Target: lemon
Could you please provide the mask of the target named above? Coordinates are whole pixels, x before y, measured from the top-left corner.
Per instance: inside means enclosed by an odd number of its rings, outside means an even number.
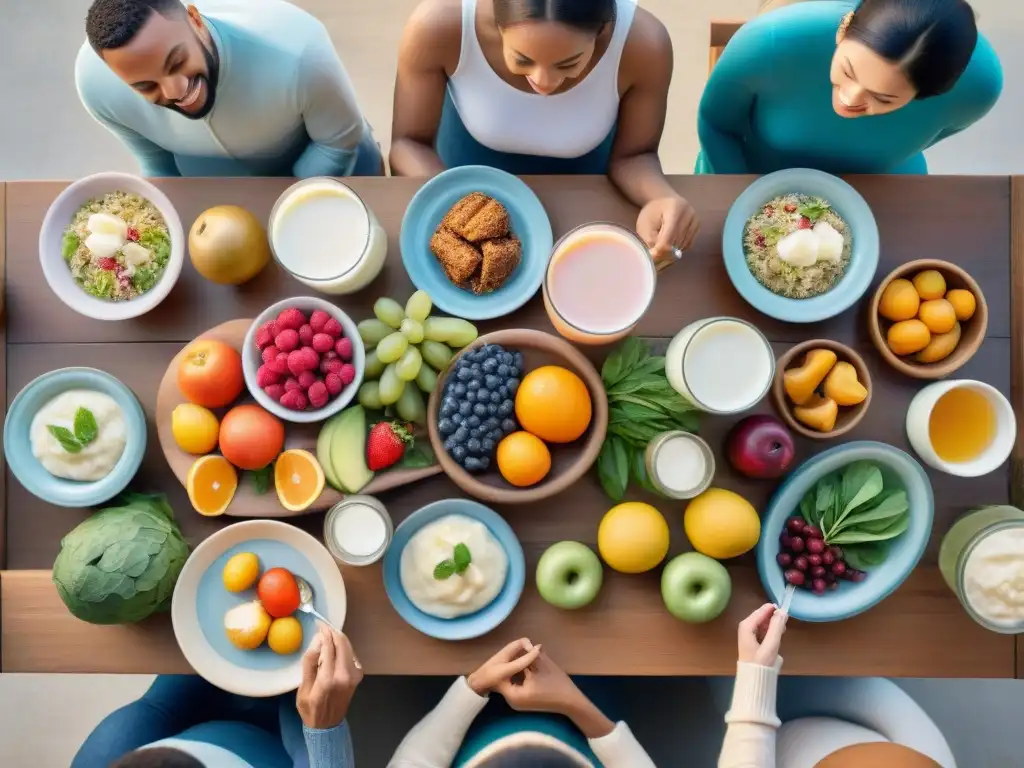
[[[602,518],[598,533],[598,546],[601,556],[610,567],[623,573],[642,573],[653,569],[663,561],[668,552],[670,535],[668,525],[663,515],[651,505],[639,502],[625,502],[614,507]]]
[[[267,638],[270,649],[276,653],[283,655],[295,653],[301,648],[303,640],[303,632],[301,622],[293,616],[275,619],[271,624]]]
[[[717,488],[710,488],[689,502],[684,514],[684,529],[694,549],[703,554],[716,559],[726,559],[736,557],[752,549],[760,537],[760,519],[754,507],[743,497],[729,490]]]
[[[225,565],[222,573],[222,577],[225,588],[230,592],[240,592],[249,588],[259,579],[259,560],[255,554],[246,552],[236,554],[229,559]]]
[[[219,433],[219,422],[216,416],[208,409],[192,403],[184,403],[177,406],[172,413],[171,422],[173,436],[176,443],[183,451],[195,455],[202,455],[213,451],[217,444]]]

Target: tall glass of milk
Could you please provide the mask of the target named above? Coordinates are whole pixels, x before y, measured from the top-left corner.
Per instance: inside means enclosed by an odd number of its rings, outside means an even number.
[[[303,284],[327,294],[347,294],[361,290],[381,273],[387,254],[387,235],[373,213],[349,186],[333,178],[317,177],[300,181],[285,190],[272,209],[268,230],[272,253],[281,266]]]
[[[754,407],[769,391],[775,372],[775,357],[768,340],[755,326],[743,320],[726,317],[701,319],[685,327],[671,341],[666,354],[666,374],[671,386],[699,409],[708,413],[724,415],[740,413]]]

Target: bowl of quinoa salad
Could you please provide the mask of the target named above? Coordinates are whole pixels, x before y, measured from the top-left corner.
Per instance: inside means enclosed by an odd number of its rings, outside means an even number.
[[[50,206],[41,228],[39,246],[41,267],[48,284],[61,301],[80,314],[99,320],[122,320],[142,315],[156,306],[168,295],[180,275],[184,259],[185,239],[179,216],[167,197],[149,181],[128,174],[104,173],[84,178],[68,186]]]
[[[728,276],[742,297],[763,314],[788,322],[817,322],[842,313],[863,296],[874,277],[879,257],[879,236],[876,221],[864,198],[844,180],[813,169],[788,169],[760,177],[739,196],[730,209],[723,232],[723,255]]]

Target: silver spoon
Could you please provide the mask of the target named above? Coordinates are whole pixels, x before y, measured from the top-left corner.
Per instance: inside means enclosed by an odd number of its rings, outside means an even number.
[[[336,627],[313,607],[313,591],[311,586],[301,577],[295,576],[300,596],[300,603],[299,610],[303,612],[311,615],[328,626],[338,631]]]

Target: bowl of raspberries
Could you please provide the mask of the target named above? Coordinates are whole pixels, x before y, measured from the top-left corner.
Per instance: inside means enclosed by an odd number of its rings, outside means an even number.
[[[284,420],[300,423],[314,423],[328,418],[341,410],[353,400],[362,381],[365,364],[365,350],[356,326],[349,316],[332,303],[314,297],[293,297],[271,305],[256,319],[246,335],[242,354],[244,378],[249,392],[262,407]]]

